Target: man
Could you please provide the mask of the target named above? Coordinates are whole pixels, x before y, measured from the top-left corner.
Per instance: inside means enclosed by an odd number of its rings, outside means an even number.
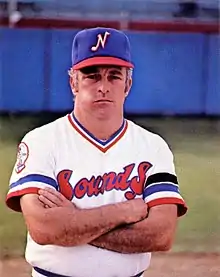
[[[142,276],[150,264],[151,252],[170,250],[174,238],[178,216],[185,214],[187,209],[184,201],[180,194],[173,161],[173,156],[165,141],[160,137],[125,119],[123,113],[124,101],[130,90],[132,83],[132,70],[134,66],[131,60],[129,40],[123,32],[113,29],[95,28],[81,31],[74,37],[72,52],[72,67],[69,72],[70,84],[74,97],[74,108],[72,113],[44,126],[31,131],[25,136],[19,146],[17,161],[10,180],[10,188],[6,200],[8,207],[16,211],[22,211],[28,230],[26,253],[26,259],[33,268],[32,277],[119,277]]]

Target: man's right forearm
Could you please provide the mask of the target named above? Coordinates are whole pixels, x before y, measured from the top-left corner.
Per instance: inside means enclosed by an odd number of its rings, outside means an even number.
[[[97,208],[87,209],[81,209],[65,207],[57,207],[48,209],[44,209],[45,214],[42,221],[42,217],[38,222],[38,226],[33,229],[33,233],[30,226],[29,230],[30,234],[34,240],[38,243],[43,245],[52,244],[62,246],[74,246],[79,245],[86,244],[115,228],[116,227],[127,223],[125,219],[126,211],[125,207],[125,203],[118,203],[120,204],[102,206]]]

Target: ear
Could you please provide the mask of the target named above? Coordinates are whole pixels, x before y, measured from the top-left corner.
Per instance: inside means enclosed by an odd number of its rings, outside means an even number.
[[[71,76],[70,75],[69,82],[73,95],[75,96],[78,92],[78,85],[74,82],[74,78]]]
[[[127,82],[125,88],[125,97],[127,97],[129,93],[132,86],[132,78],[130,78]]]

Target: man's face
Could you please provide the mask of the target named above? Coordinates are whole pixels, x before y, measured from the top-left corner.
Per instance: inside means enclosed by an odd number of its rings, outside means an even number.
[[[78,71],[78,77],[77,84],[73,84],[73,80],[71,84],[75,93],[75,102],[77,105],[81,105],[81,107],[91,113],[95,112],[97,116],[104,119],[105,118],[111,116],[112,113],[117,113],[121,114],[123,112],[123,108],[124,102],[126,95],[130,89],[131,85],[131,80],[127,80],[127,72],[126,68],[124,68],[113,66],[91,66]]]

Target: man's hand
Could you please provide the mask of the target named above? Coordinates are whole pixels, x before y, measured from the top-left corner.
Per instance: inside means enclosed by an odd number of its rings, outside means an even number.
[[[38,191],[39,197],[39,199],[43,204],[45,208],[63,207],[70,207],[74,206],[77,207],[75,205],[59,192],[51,188],[43,188],[45,189],[41,189]]]
[[[124,202],[124,208],[128,211],[124,214],[126,214],[126,223],[129,224],[135,223],[140,221],[146,218],[148,214],[148,207],[146,203],[142,199],[138,198],[140,199],[127,200],[129,201]]]

